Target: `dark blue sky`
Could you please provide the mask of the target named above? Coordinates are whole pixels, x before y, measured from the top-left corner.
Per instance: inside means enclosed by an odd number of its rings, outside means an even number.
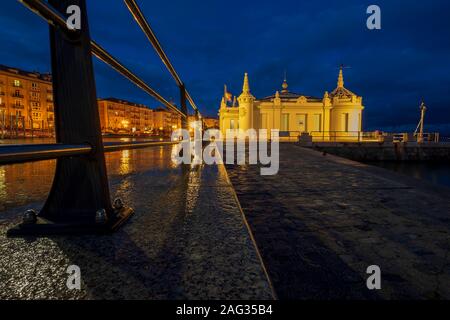
[[[279,89],[286,69],[291,90],[308,95],[322,96],[325,90],[335,89],[339,63],[352,66],[345,71],[346,87],[365,98],[365,129],[414,129],[419,117],[418,105],[423,96],[429,108],[427,116],[428,130],[450,131],[450,0],[408,1],[393,0],[372,2],[362,1],[301,1],[297,0],[271,1],[226,1],[184,0],[154,1],[143,0],[138,1],[175,67],[204,114],[216,115],[225,82],[234,95],[240,93],[244,72],[249,72],[252,90],[257,97],[270,95]],[[177,87],[127,10],[122,0],[89,0],[89,11],[92,37],[164,96],[178,101]],[[0,63],[29,70],[50,71],[48,29],[43,21],[14,0],[3,0],[0,4]],[[99,98],[113,96],[157,107],[159,104],[94,58]],[[378,4],[382,10],[382,31],[369,31],[366,27],[366,8],[371,4]]]

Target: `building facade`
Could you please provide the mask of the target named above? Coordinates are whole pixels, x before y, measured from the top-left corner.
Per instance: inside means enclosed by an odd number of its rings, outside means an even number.
[[[112,98],[105,99],[99,99],[98,103],[102,133],[127,134],[149,134],[153,132],[155,128],[154,121],[154,112],[145,105],[133,103],[128,101]]]
[[[203,117],[204,128],[207,129],[218,129],[220,128],[219,119],[210,117],[205,117],[204,119]]]
[[[161,108],[157,108],[159,109],[154,110],[154,119],[155,129],[161,134],[169,134],[175,130],[181,128],[181,116],[171,111]]]
[[[25,71],[20,69],[0,65],[0,136],[41,134],[54,135],[55,122],[52,79],[51,75]],[[114,98],[98,99],[98,106],[102,131],[103,133],[124,134],[157,134],[162,133],[169,134],[175,129],[181,127],[181,117],[173,112],[163,109],[153,110],[144,105]]]
[[[227,102],[229,98],[227,92],[222,100],[219,113],[220,119],[220,127],[222,134],[226,134],[227,130],[267,129],[270,135],[271,130],[280,130],[280,136],[298,136],[305,133],[315,137],[331,138],[334,134],[334,140],[338,137],[348,138],[357,137],[362,130],[362,118],[364,107],[362,103],[362,98],[344,87],[344,77],[342,67],[339,73],[337,87],[331,93],[325,92],[322,98],[290,92],[286,78],[283,83],[281,92],[277,90],[274,95],[258,99],[251,94],[248,74],[245,74],[242,94],[237,99],[239,105],[228,106]]]
[[[52,83],[51,75],[25,71],[0,65],[0,130],[22,131],[41,130],[53,132],[54,128],[54,113]]]

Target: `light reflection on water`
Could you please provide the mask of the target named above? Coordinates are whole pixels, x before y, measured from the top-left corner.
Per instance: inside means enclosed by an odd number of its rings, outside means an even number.
[[[0,212],[16,207],[23,206],[35,202],[41,202],[45,200],[50,190],[55,171],[56,161],[53,160],[49,161],[45,161],[13,165],[0,166]],[[106,154],[106,163],[110,182],[119,180],[125,176],[151,170],[163,170],[177,168],[171,161],[172,146],[166,146],[132,150],[127,150]],[[33,140],[0,140],[0,144],[19,144],[42,143],[54,143],[49,139],[35,139]],[[132,141],[136,139],[119,139],[124,142]],[[104,139],[107,141],[118,141],[115,139]]]
[[[5,173],[5,169],[2,167],[0,167],[0,199],[2,199],[6,197],[6,186]]]

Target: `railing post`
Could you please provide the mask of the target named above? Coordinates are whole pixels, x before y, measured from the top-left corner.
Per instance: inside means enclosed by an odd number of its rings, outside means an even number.
[[[55,177],[49,196],[42,210],[37,217],[30,217],[30,211],[25,215],[23,224],[9,232],[10,236],[24,235],[71,234],[78,234],[109,231],[121,224],[133,211],[120,204],[115,211],[111,204],[100,125],[92,60],[86,0],[49,0],[49,4],[64,15],[69,5],[78,5],[81,10],[81,31],[70,31],[51,26],[50,31],[51,54],[55,110],[55,119],[56,139],[58,143],[69,144],[90,144],[94,150],[90,155],[70,158],[63,158],[57,161]],[[38,224],[35,218],[43,218]]]

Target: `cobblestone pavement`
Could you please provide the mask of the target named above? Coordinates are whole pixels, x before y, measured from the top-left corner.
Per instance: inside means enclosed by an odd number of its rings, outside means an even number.
[[[122,197],[126,203],[134,207],[136,214],[120,231],[111,236],[60,237],[37,239],[6,239],[6,231],[21,220],[18,214],[31,207],[39,208],[48,191],[53,173],[54,162],[21,165],[13,170],[12,179],[8,179],[11,168],[3,167],[3,179],[0,188],[3,193],[7,193],[9,202],[3,204],[5,211],[0,212],[0,299],[271,299],[273,294],[245,224],[223,166],[206,167],[187,170],[171,166],[170,157],[171,149],[166,147],[122,152],[109,155],[107,159],[113,194]],[[66,270],[69,265],[78,265],[81,269],[82,291],[69,291],[66,286],[67,275]],[[23,175],[27,167],[34,176],[37,188],[29,188]]]
[[[262,177],[257,166],[247,166],[227,165],[227,170],[254,235],[279,299],[450,299],[450,189],[439,187],[385,170],[320,153],[291,144],[280,144],[280,175]],[[369,291],[366,286],[367,268],[371,265],[379,265],[382,273],[382,291]]]

